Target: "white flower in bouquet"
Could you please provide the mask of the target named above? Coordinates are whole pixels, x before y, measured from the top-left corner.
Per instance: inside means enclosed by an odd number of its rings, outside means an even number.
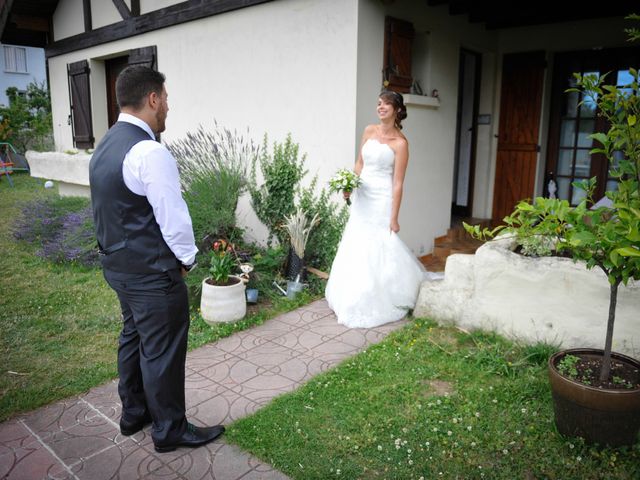
[[[361,183],[361,179],[356,173],[351,170],[345,169],[341,169],[329,180],[330,192],[346,192],[351,193],[355,189],[359,187]],[[351,201],[348,197],[346,201],[348,205],[351,205]]]

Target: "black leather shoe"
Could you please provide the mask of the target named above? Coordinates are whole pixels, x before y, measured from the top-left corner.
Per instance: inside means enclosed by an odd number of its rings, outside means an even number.
[[[130,436],[140,431],[148,424],[152,422],[152,417],[148,414],[143,417],[134,421],[127,421],[121,416],[120,423],[120,431],[122,435],[126,436]]]
[[[156,451],[160,453],[173,451],[178,447],[198,447],[206,444],[214,440],[224,433],[225,429],[223,425],[218,425],[211,427],[198,427],[191,424],[187,424],[187,429],[181,438],[172,443],[164,445],[155,444],[154,447]]]

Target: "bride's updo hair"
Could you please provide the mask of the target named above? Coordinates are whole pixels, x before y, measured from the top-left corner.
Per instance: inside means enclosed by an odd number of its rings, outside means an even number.
[[[383,90],[378,97],[388,103],[392,104],[396,113],[395,125],[398,129],[402,129],[401,121],[407,118],[407,112],[402,95],[400,93],[390,90]]]

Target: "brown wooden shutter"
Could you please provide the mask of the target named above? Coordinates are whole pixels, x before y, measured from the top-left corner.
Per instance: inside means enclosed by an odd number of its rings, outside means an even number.
[[[94,148],[94,139],[92,126],[90,86],[89,79],[90,71],[88,61],[85,60],[73,63],[67,65],[70,97],[73,139],[75,148]]]
[[[499,222],[510,213],[519,201],[533,197],[538,153],[540,148],[538,144],[544,74],[546,64],[544,52],[529,52],[504,55],[503,63],[499,131],[492,218]]]
[[[413,82],[412,73],[412,45],[414,37],[414,29],[412,23],[394,18],[390,17],[385,17],[385,31],[383,79],[389,82],[387,88],[396,91],[403,93],[408,93]]]
[[[133,49],[129,51],[128,65],[143,65],[152,68],[153,70],[157,70],[157,53],[156,46],[150,46],[137,49]]]

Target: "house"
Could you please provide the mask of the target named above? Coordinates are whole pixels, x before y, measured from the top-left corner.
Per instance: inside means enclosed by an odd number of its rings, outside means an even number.
[[[26,88],[30,83],[35,82],[39,84],[46,83],[46,68],[45,53],[43,48],[29,47],[17,45],[0,44],[0,50],[2,50],[0,57],[0,104],[8,105],[9,101],[6,92],[7,88],[12,87],[16,87],[19,92],[26,92]]]
[[[113,85],[118,72],[128,64],[145,63],[166,74],[171,109],[163,139],[169,142],[202,125],[211,126],[214,119],[228,128],[248,129],[258,143],[267,132],[270,140],[282,140],[289,131],[307,155],[308,169],[323,183],[339,168],[353,164],[364,126],[375,121],[375,101],[384,82],[404,95],[409,109],[404,131],[410,142],[410,158],[400,221],[402,238],[418,256],[432,251],[434,238],[443,235],[457,216],[500,219],[520,200],[545,193],[549,179],[554,178],[558,196],[576,203],[581,195],[570,182],[595,175],[599,179],[598,195],[613,187],[605,157],[589,155],[590,134],[605,127],[588,102],[577,108],[580,97],[565,90],[573,84],[572,73],[609,72],[608,81],[623,84],[629,77],[629,67],[640,67],[640,48],[626,42],[624,16],[640,10],[636,1],[620,0],[598,10],[578,1],[501,2],[490,0],[183,0],[4,0],[0,5],[1,40],[6,43],[44,46],[49,67],[56,149],[94,147],[117,116]],[[242,219],[260,237],[260,230],[245,201]]]

